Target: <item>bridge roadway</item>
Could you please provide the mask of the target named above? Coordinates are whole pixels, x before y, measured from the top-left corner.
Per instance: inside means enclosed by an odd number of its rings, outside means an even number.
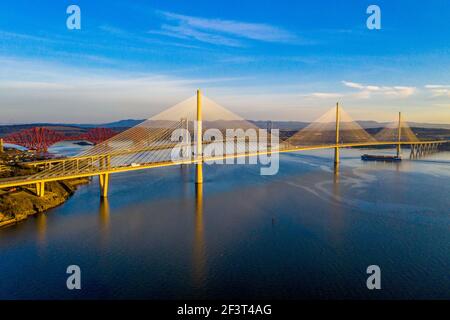
[[[38,161],[24,164],[35,166],[39,165],[64,163],[68,161],[75,162],[73,161],[91,160],[91,165],[86,166],[75,170],[69,170],[45,176],[38,176],[39,174],[28,176],[0,179],[0,188],[6,188],[30,185],[43,186],[45,182],[49,182],[96,176],[105,176],[110,174],[124,172],[187,164],[196,164],[211,161],[218,161],[227,159],[258,156],[259,155],[267,155],[277,153],[284,153],[325,149],[333,149],[357,147],[396,145],[394,146],[409,145],[430,145],[443,144],[449,142],[449,140],[434,140],[432,141],[419,141],[409,142],[405,141],[352,143],[331,144],[308,146],[301,146],[301,147],[286,145],[281,149],[277,149],[254,152],[206,157],[184,160],[145,163],[134,165],[113,167],[103,166],[93,166],[94,161],[95,161],[118,155],[137,153],[152,150],[151,148],[119,152],[104,155],[86,156],[52,160]]]

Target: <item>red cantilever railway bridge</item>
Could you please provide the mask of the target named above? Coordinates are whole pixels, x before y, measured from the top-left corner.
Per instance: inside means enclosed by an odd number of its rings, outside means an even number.
[[[63,141],[76,141],[81,140],[88,141],[94,144],[100,143],[114,136],[117,132],[108,128],[93,128],[84,133],[77,135],[66,135],[46,127],[34,127],[29,129],[25,129],[8,135],[3,138],[4,142],[21,146],[31,150],[35,150],[41,152],[46,152],[51,145]]]

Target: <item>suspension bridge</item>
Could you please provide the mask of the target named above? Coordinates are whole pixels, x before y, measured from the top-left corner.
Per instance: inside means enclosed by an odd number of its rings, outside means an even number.
[[[309,150],[334,149],[334,164],[339,165],[340,157],[339,152],[341,148],[376,146],[395,146],[399,157],[403,145],[411,145],[411,153],[413,157],[449,142],[448,140],[419,140],[400,114],[397,120],[372,136],[347,114],[338,104],[324,115],[306,127],[279,143],[276,130],[270,129],[266,131],[226,109],[201,94],[199,89],[196,95],[150,118],[136,126],[114,135],[109,132],[92,147],[73,157],[24,163],[24,165],[37,167],[41,169],[38,173],[28,176],[0,179],[0,189],[24,186],[34,186],[37,196],[45,197],[46,183],[79,178],[98,176],[101,196],[107,198],[111,174],[117,173],[180,165],[196,164],[195,184],[203,184],[203,164],[216,161],[304,151]],[[240,131],[244,133],[244,137],[226,135],[230,130],[235,133]],[[57,137],[53,140],[62,141],[64,137]],[[261,144],[261,140],[266,140],[267,144]]]

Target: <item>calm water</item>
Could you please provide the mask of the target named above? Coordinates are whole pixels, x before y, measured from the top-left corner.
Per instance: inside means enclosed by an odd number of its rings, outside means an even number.
[[[12,227],[0,229],[0,298],[60,299],[65,298],[139,298],[162,299],[215,298],[431,298],[450,299],[450,152],[441,153],[412,161],[406,160],[399,164],[360,162],[360,150],[344,150],[338,176],[333,173],[331,152],[327,150],[281,156],[280,173],[274,176],[259,176],[259,167],[253,165],[205,166],[203,190],[195,190],[193,167],[176,167],[113,175],[111,179],[109,201],[100,201],[98,181],[82,187],[64,205]],[[380,265],[382,273],[382,290],[375,292],[366,290],[366,267],[372,264]],[[82,291],[66,290],[66,267],[71,264],[80,265],[82,272]],[[71,147],[57,145],[55,152],[77,153]]]

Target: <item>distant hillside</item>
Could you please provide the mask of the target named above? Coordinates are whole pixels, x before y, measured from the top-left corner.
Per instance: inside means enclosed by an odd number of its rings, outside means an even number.
[[[411,122],[407,122],[410,127],[422,128],[433,129],[450,129],[450,124],[435,124],[425,123]],[[384,127],[390,123],[385,122],[367,121],[357,121],[359,125],[360,125],[364,128],[375,128]]]
[[[125,119],[127,120],[122,120],[114,122],[96,125],[93,126],[97,127],[116,128],[128,128],[133,127],[145,121],[145,119],[140,120],[132,119]]]
[[[435,129],[449,129],[450,131],[450,124],[436,124],[422,123],[412,122],[408,122],[409,126],[412,127],[422,128]]]
[[[272,121],[273,128],[278,128],[282,130],[299,130],[304,128],[310,124],[310,122],[290,121]],[[450,124],[434,124],[426,123],[408,122],[409,126],[415,128],[438,129],[446,129],[450,130]],[[356,121],[360,126],[366,129],[381,128],[385,127],[389,124],[388,122],[366,121]],[[267,128],[267,121],[255,121],[249,120],[253,123],[259,127],[263,128]]]
[[[81,132],[86,132],[88,129],[98,127],[109,128],[119,132],[137,125],[146,120],[144,119],[127,119],[108,123],[98,124],[73,124],[51,123],[34,123],[30,124],[0,125],[0,136],[4,136],[11,133],[34,127],[46,127],[58,131],[63,131],[67,134],[71,135],[75,135]],[[297,131],[304,128],[310,124],[309,122],[293,121],[272,121],[272,128],[277,128],[283,131]],[[431,129],[443,129],[450,130],[450,124],[435,124],[425,123],[409,122],[410,127],[414,128]],[[384,122],[368,121],[357,121],[364,129],[375,129],[385,127],[388,123]],[[256,120],[247,120],[250,122],[261,128],[267,128],[268,121]],[[223,120],[220,120],[216,123],[220,123],[219,127],[225,127],[227,121]],[[230,127],[239,127],[239,121],[235,123],[231,122]]]
[[[35,127],[44,127],[56,131],[60,131],[66,134],[71,135],[77,135],[83,132],[88,131],[80,126],[74,125],[59,124],[39,123],[34,123],[32,124],[6,125],[0,125],[0,136],[4,136],[12,133],[28,129]]]
[[[85,128],[94,128],[98,127],[107,128],[128,128],[133,127],[145,121],[145,120],[127,119],[125,120],[121,120],[113,122],[108,123],[96,124],[73,124],[73,126],[75,126]]]
[[[0,137],[5,136],[12,133],[35,127],[44,127],[52,130],[64,132],[64,134],[71,135],[77,135],[86,132],[90,129],[99,127],[104,128],[109,128],[119,132],[136,125],[146,120],[136,120],[130,119],[128,120],[123,120],[115,122],[103,124],[73,124],[51,123],[39,123],[23,124],[19,124],[7,125],[9,124],[0,125]]]
[[[272,121],[272,128],[277,128],[281,130],[299,130],[309,125],[311,123],[306,122],[292,121]],[[255,121],[251,120],[249,121],[261,128],[267,128],[267,125],[268,121]]]

